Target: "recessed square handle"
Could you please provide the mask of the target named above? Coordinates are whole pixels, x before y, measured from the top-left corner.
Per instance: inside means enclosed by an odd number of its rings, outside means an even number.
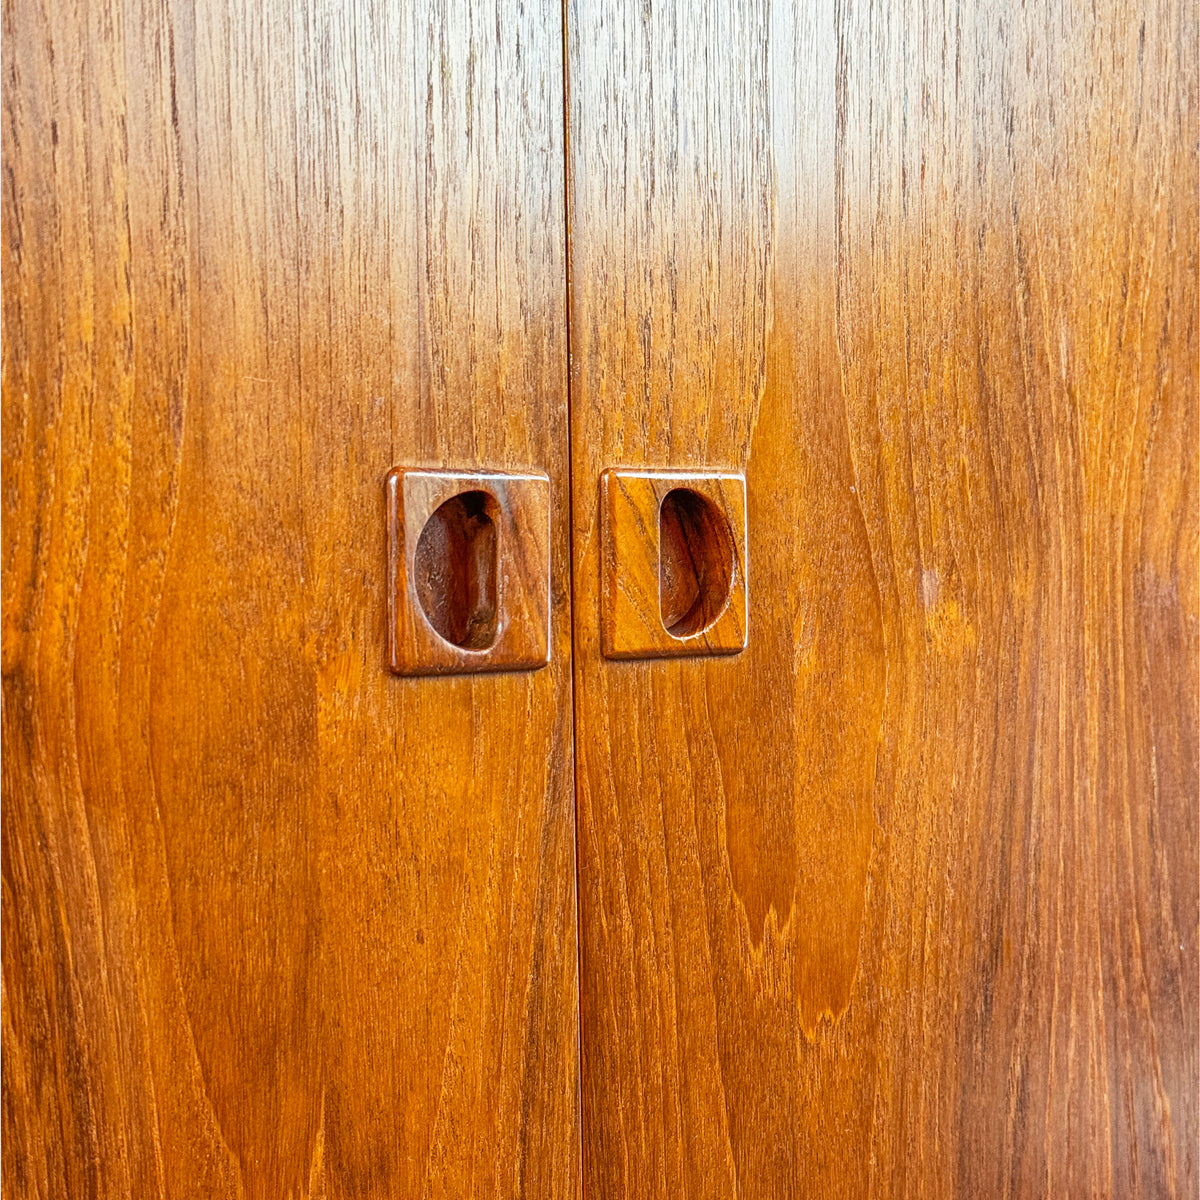
[[[600,484],[602,557],[601,616],[602,648],[605,656],[617,659],[732,654],[744,649],[747,641],[747,583],[745,482],[742,475],[729,472],[692,473],[611,468],[602,473]]]
[[[389,665],[401,675],[432,675],[530,669],[546,665],[549,654],[550,589],[549,479],[544,475],[395,468],[386,482],[389,536]]]

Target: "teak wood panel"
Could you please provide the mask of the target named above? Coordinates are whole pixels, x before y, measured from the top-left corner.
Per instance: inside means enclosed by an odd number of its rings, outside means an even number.
[[[1127,0],[1029,5],[771,0],[750,4],[568,0],[571,382],[585,1194],[626,1198],[1194,1196],[1197,1185],[1197,16],[1195,4]],[[609,466],[746,471],[750,645],[733,658],[614,663],[600,655],[600,539],[592,480]]]
[[[561,9],[497,0],[319,5],[119,0],[4,4],[3,1186],[6,1197],[566,1197],[578,1187],[577,1027],[571,738]],[[552,663],[540,672],[433,680],[401,680],[387,672],[385,475],[396,464],[547,471],[553,508]]]

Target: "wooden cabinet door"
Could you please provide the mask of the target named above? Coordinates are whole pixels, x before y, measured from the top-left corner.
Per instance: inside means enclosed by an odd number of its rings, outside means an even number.
[[[578,1180],[577,1028],[569,629],[562,20],[557,3],[461,0],[341,4],[11,1],[4,5],[3,714],[3,1184],[6,1197],[568,1197]],[[548,471],[552,503],[552,661],[538,672],[403,680],[387,674],[384,477],[395,464]]]
[[[1141,0],[1023,5],[571,0],[567,2],[576,707],[585,1194],[601,1198],[1191,1197],[1197,1189],[1197,6]],[[739,656],[613,661],[602,656],[597,476],[610,467],[745,471],[748,524],[749,644]]]

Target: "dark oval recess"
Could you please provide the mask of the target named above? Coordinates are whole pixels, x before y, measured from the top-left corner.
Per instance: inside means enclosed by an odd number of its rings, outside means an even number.
[[[486,650],[495,642],[498,632],[498,590],[497,569],[498,529],[496,500],[483,491],[469,491],[446,500],[429,518],[422,531],[415,551],[414,574],[417,597],[428,620],[438,634],[457,647],[470,650]]]
[[[725,515],[705,496],[686,488],[675,488],[664,497],[659,510],[660,554],[660,614],[664,626],[674,637],[683,638],[697,635],[713,624],[728,605],[735,572],[734,541]]]

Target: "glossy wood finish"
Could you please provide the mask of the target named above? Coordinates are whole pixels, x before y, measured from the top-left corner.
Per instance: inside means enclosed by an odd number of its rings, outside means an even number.
[[[747,635],[745,485],[740,475],[715,472],[703,474],[609,469],[600,476],[601,598],[602,652],[609,658],[644,658],[737,653],[745,647]]]
[[[397,468],[388,475],[389,662],[393,670],[406,676],[536,668],[548,662],[550,627],[550,483],[545,475],[481,472],[424,471]]]
[[[9,2],[4,5],[3,1187],[6,1197],[570,1197],[578,1186],[577,1027],[568,600],[561,10],[553,3],[341,3]],[[388,673],[385,476],[396,462],[547,471],[553,500],[552,665],[544,671],[431,680],[401,680]]]
[[[571,181],[571,340],[585,1195],[612,1198],[1195,1196],[1197,1184],[1197,6],[1142,0],[1012,5],[770,0],[761,4],[568,2]],[[745,469],[751,567],[749,648],[732,658],[613,663],[601,656],[601,543],[591,482],[608,464]]]

